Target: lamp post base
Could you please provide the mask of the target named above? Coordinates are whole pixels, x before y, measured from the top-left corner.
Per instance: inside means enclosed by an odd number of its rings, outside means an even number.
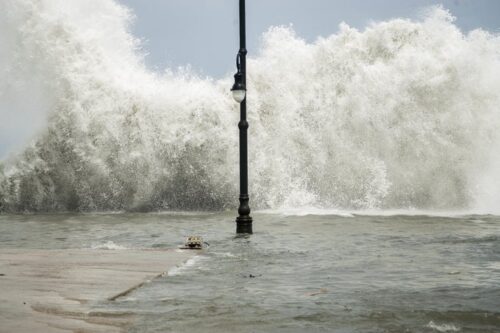
[[[241,234],[251,234],[253,233],[252,222],[252,218],[249,216],[238,216],[236,219],[236,223],[237,227],[236,229],[236,233]]]

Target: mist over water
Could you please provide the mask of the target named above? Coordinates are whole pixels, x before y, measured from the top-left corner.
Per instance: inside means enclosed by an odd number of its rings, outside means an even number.
[[[464,35],[454,24],[452,15],[442,8],[435,8],[419,21],[398,19],[373,24],[362,32],[342,24],[338,33],[310,44],[305,42],[288,27],[272,27],[262,38],[262,49],[248,63],[249,99],[250,188],[252,208],[267,209],[310,207],[352,210],[369,209],[475,210],[483,212],[496,212],[500,198],[500,158],[496,156],[500,146],[500,37],[479,29]],[[217,210],[235,207],[238,190],[238,107],[230,97],[231,75],[221,80],[202,78],[188,71],[154,73],[145,68],[138,41],[129,32],[132,13],[112,0],[65,1],[61,0],[39,1],[18,0],[0,2],[0,46],[0,75],[5,78],[0,84],[0,107],[26,113],[47,121],[34,140],[18,156],[0,163],[0,211],[11,212],[21,211],[182,210]]]

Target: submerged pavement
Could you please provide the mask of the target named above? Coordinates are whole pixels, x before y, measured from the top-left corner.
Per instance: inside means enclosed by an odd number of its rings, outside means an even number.
[[[126,312],[97,311],[93,305],[105,302],[111,302],[157,277],[167,274],[168,270],[180,265],[194,255],[197,251],[161,250],[103,250],[81,249],[47,250],[17,249],[0,249],[0,333],[23,332],[51,333],[66,332],[122,332],[134,323],[134,314]]]

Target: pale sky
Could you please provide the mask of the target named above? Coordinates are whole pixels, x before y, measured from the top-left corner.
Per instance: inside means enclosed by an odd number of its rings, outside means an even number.
[[[169,67],[183,66],[190,64],[198,73],[218,78],[234,71],[234,60],[238,45],[238,0],[118,0],[135,11],[136,20],[131,32],[144,40],[144,48],[149,54],[146,60],[149,67],[159,70]],[[500,0],[447,0],[443,1],[421,0],[247,0],[247,33],[249,56],[254,54],[258,51],[259,40],[264,32],[271,26],[292,24],[298,35],[308,41],[313,41],[319,36],[328,36],[337,31],[339,25],[342,21],[355,28],[362,29],[371,22],[400,17],[407,18],[418,18],[424,10],[430,6],[440,4],[451,12],[457,18],[456,23],[464,32],[480,27],[493,32],[500,32]]]

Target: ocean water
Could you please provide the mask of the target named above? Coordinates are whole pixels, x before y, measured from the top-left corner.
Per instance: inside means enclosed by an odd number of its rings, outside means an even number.
[[[234,213],[69,214],[45,215],[0,215],[0,247],[49,248],[106,248],[116,252],[126,248],[170,248],[182,245],[185,236],[194,234],[203,236],[210,246],[187,264],[113,302],[103,302],[92,305],[95,311],[136,314],[136,322],[127,332],[393,332],[499,332],[500,325],[500,217],[491,215],[438,214],[434,216],[415,211],[412,215],[397,213],[378,215],[345,212],[337,215],[316,210],[312,215],[305,211],[298,215],[287,211],[255,213],[255,235],[239,238],[235,237]]]

